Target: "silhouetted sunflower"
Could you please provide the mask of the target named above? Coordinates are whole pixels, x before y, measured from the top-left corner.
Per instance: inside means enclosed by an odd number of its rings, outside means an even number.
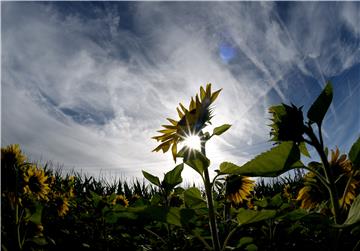
[[[45,200],[49,200],[47,196],[50,191],[49,185],[47,182],[48,177],[45,174],[44,170],[40,168],[39,169],[36,165],[32,165],[27,168],[23,175],[24,185],[23,191],[27,196],[33,197],[39,200],[41,199]]]
[[[126,207],[130,204],[129,203],[125,196],[123,195],[116,195],[115,199],[112,202],[113,206],[114,205],[118,204],[123,206]]]
[[[19,166],[25,162],[27,158],[26,157],[21,151],[20,146],[17,144],[11,144],[13,145],[9,145],[4,148],[1,148],[1,163],[2,167],[7,166]]]
[[[200,99],[198,94],[196,95],[195,100],[192,97],[188,110],[180,103],[177,109],[179,120],[176,120],[168,118],[166,119],[172,124],[168,125],[162,125],[165,129],[157,131],[163,134],[152,138],[162,143],[153,150],[157,152],[161,150],[165,153],[171,148],[172,153],[174,161],[176,161],[177,148],[177,144],[185,139],[188,135],[197,135],[210,121],[212,117],[210,105],[214,102],[220,93],[221,89],[218,90],[212,93],[211,90],[211,84],[206,84],[206,90],[202,87],[200,87]]]
[[[22,172],[20,168],[24,165],[26,160],[26,156],[22,153],[19,145],[14,143],[13,145],[9,145],[1,149],[1,188],[2,192],[8,192],[11,200],[15,201],[19,199],[15,197],[17,197],[19,192],[23,188],[19,186],[19,181],[22,175],[21,172]]]
[[[272,136],[271,140],[276,142],[285,141],[290,141],[301,142],[303,141],[304,127],[302,107],[298,108],[295,105],[289,106],[285,104],[269,107],[269,111],[272,115],[271,121],[274,122],[270,125],[271,129],[270,135]]]
[[[254,181],[247,177],[239,175],[231,175],[226,178],[226,180],[225,195],[228,200],[232,202],[233,205],[237,206],[241,204],[251,195],[251,192],[254,188]]]

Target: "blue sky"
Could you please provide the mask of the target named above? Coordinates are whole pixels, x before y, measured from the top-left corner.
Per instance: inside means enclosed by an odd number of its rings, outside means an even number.
[[[175,109],[179,102],[188,103],[191,96],[198,92],[199,86],[211,82],[215,89],[224,88],[215,105],[214,126],[229,123],[233,125],[227,133],[209,143],[208,154],[214,170],[222,161],[231,161],[240,164],[269,147],[269,120],[268,107],[282,102],[303,105],[306,112],[327,81],[332,79],[335,93],[333,103],[324,123],[325,143],[346,152],[360,133],[360,51],[359,46],[360,24],[360,4],[356,2],[276,2],[165,2],[45,2],[3,2],[1,7],[2,43],[1,146],[18,142],[33,159],[58,163],[66,170],[73,169],[95,175],[126,178],[141,177],[141,169],[159,175],[174,167],[171,155],[150,152],[157,144],[152,138],[168,116],[175,119],[177,114]],[[195,180],[196,173],[186,167],[185,174],[187,181]]]

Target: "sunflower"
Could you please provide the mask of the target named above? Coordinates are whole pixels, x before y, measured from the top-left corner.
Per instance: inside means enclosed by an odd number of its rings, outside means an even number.
[[[19,185],[19,181],[21,177],[21,169],[24,165],[26,160],[26,156],[22,153],[19,145],[15,144],[13,145],[9,145],[1,149],[1,190],[5,192],[9,192],[15,196],[18,196],[18,192],[22,189]]]
[[[276,142],[285,141],[291,141],[300,142],[304,141],[303,135],[305,126],[304,125],[303,118],[302,107],[298,108],[295,105],[289,106],[285,104],[280,104],[282,105],[273,106],[269,108],[269,112],[272,116],[271,121],[274,122],[270,125],[271,129],[270,136],[272,136],[271,140]]]
[[[344,154],[339,157],[340,153],[338,148],[336,148],[335,151],[331,150],[331,158],[329,162],[331,168],[336,181],[335,182],[335,186],[340,197],[339,202],[340,206],[346,209],[350,206],[357,194],[359,189],[360,179],[359,175],[351,175],[352,171],[352,166],[351,162],[347,158],[345,154]],[[304,177],[304,182],[305,186],[301,188],[296,199],[301,202],[301,208],[308,209],[313,209],[323,202],[327,201],[329,199],[329,195],[327,190],[325,186],[321,183],[319,179],[313,172],[308,172]],[[316,164],[319,173],[323,174],[320,163]],[[349,179],[351,179],[347,188],[346,193],[345,190]]]
[[[168,125],[163,125],[164,129],[157,131],[163,134],[152,138],[160,142],[162,143],[153,150],[153,151],[157,152],[161,150],[165,153],[171,148],[172,153],[174,161],[176,161],[177,149],[177,144],[182,141],[189,135],[197,135],[210,121],[212,117],[210,105],[214,102],[220,93],[221,89],[218,90],[212,93],[211,88],[211,84],[207,84],[205,89],[202,87],[200,87],[200,95],[196,94],[195,100],[192,98],[188,109],[186,108],[180,103],[177,109],[179,119],[178,121],[170,118],[166,119],[172,124]]]
[[[27,158],[26,157],[22,152],[19,145],[17,144],[8,145],[8,146],[4,148],[1,148],[1,164],[3,167],[6,166],[19,166],[25,162]]]
[[[352,164],[345,154],[340,155],[339,149],[336,147],[335,151],[331,151],[330,167],[334,172],[335,176],[337,179],[335,184],[339,192],[339,196],[344,196],[339,199],[340,205],[347,209],[351,204],[357,195],[358,190],[360,186],[360,178],[358,174],[352,175],[351,174],[353,170]],[[346,186],[349,181],[349,184],[345,193]]]
[[[116,195],[115,199],[112,201],[112,205],[114,205],[118,204],[123,206],[126,207],[130,204],[129,203],[125,196],[123,195]]]
[[[225,186],[226,192],[226,198],[230,201],[236,206],[240,205],[244,201],[248,199],[248,198],[251,194],[251,192],[254,188],[254,181],[247,177],[239,175],[231,175],[226,178],[226,188]]]
[[[47,196],[50,191],[50,188],[48,183],[47,182],[48,177],[45,174],[44,170],[42,168],[38,168],[36,165],[32,165],[27,168],[27,169],[23,175],[23,179],[25,183],[23,190],[25,194],[35,198],[39,200],[41,199],[45,200],[49,200]]]
[[[65,196],[58,194],[55,199],[55,203],[58,214],[61,217],[63,217],[68,213],[69,209],[69,199]]]

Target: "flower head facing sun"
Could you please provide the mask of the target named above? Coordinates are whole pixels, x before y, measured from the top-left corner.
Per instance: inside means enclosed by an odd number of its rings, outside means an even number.
[[[24,189],[23,187],[24,194],[37,199],[48,200],[48,196],[47,196],[50,191],[50,188],[48,183],[47,182],[48,177],[45,174],[44,170],[40,168],[39,169],[36,165],[32,165],[28,167],[23,176],[24,183]]]
[[[168,125],[163,125],[164,129],[157,131],[163,134],[152,138],[162,143],[153,150],[157,152],[161,150],[165,153],[171,148],[172,153],[174,161],[176,161],[177,150],[177,146],[179,142],[183,141],[189,136],[194,135],[198,135],[201,130],[209,123],[212,117],[210,105],[214,102],[220,93],[221,89],[218,90],[212,93],[211,88],[211,84],[207,84],[205,89],[202,87],[200,87],[200,98],[197,93],[195,100],[192,98],[188,109],[186,108],[180,103],[177,109],[179,119],[178,121],[173,119],[168,118],[167,120],[172,124]]]
[[[249,198],[250,196],[254,188],[254,181],[247,177],[239,175],[231,175],[227,177],[225,191],[226,189],[226,198],[230,201],[231,201],[233,205],[237,206],[241,204]]]

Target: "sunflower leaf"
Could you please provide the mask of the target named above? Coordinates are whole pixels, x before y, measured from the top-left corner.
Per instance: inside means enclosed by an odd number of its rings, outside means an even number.
[[[183,160],[185,160],[185,164],[189,165],[191,167],[196,171],[202,176],[204,171],[210,164],[210,160],[200,152],[196,150],[192,150],[195,152],[191,154],[190,154],[189,158]]]
[[[228,130],[228,129],[232,126],[228,124],[224,124],[224,125],[214,128],[213,133],[213,135],[218,135],[218,136],[222,134]]]
[[[356,223],[360,222],[360,195],[358,195],[353,202],[350,208],[347,219],[346,220],[342,226],[347,226],[352,225]]]
[[[311,122],[317,123],[319,127],[320,126],[331,103],[333,98],[333,89],[330,81],[328,81],[327,84],[322,92],[314,102],[308,111],[307,116]]]
[[[145,178],[153,184],[159,187],[160,185],[160,181],[158,177],[151,174],[145,171],[142,171],[143,174]]]
[[[276,210],[266,210],[264,209],[259,211],[241,208],[240,208],[237,215],[237,220],[240,225],[243,225],[257,222],[269,219],[275,217],[276,213]]]
[[[184,192],[184,198],[185,204],[187,207],[194,208],[202,208],[206,207],[206,203],[202,197],[199,189],[195,187],[191,187]]]
[[[164,179],[162,182],[162,186],[167,190],[169,191],[173,189],[174,187],[182,182],[182,179],[181,174],[183,170],[184,166],[183,164],[179,164],[173,169],[165,174]]]
[[[299,149],[294,142],[286,141],[266,152],[262,153],[243,165],[239,166],[229,162],[223,162],[220,166],[220,172],[224,174],[236,174],[248,176],[253,177],[263,176],[264,177],[274,177],[279,175],[289,170],[296,168],[300,168],[304,165],[300,161],[300,153]]]
[[[357,169],[359,169],[360,167],[360,136],[354,144],[353,144],[349,153],[349,158],[353,164],[353,166]]]

